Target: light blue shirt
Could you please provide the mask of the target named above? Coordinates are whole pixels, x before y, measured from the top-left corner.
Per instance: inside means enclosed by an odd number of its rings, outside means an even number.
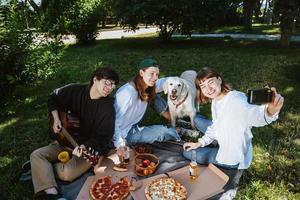
[[[115,131],[113,138],[114,147],[119,148],[123,144],[126,138],[128,133],[133,126],[134,125],[140,122],[144,115],[146,111],[148,105],[148,101],[143,101],[139,98],[138,93],[134,86],[129,83],[126,83],[117,90],[115,97],[115,104],[114,104],[116,112]],[[161,78],[156,81],[156,92],[160,92],[163,91],[163,84],[167,78]]]

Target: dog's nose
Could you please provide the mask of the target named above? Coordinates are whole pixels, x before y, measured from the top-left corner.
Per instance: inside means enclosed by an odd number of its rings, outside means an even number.
[[[171,94],[176,94],[177,92],[176,88],[175,90],[174,88],[171,92],[173,93]]]

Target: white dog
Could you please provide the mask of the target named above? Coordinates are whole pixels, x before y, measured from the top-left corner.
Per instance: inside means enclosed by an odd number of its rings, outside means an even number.
[[[191,117],[190,118],[191,124],[193,129],[195,129],[194,123],[194,119],[196,114],[195,102],[196,92],[195,81],[197,74],[195,71],[189,70],[183,72],[180,77],[168,77],[164,84],[163,85],[164,93],[169,95],[168,96],[168,104],[170,113],[171,121],[172,126],[175,127],[177,118],[181,118],[187,116]]]

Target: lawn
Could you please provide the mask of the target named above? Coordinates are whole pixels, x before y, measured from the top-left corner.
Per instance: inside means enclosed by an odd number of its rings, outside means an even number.
[[[254,23],[256,24],[252,24],[252,30],[245,30],[243,26],[227,26],[219,28],[214,29],[209,31],[211,33],[219,34],[224,33],[249,34],[261,34],[265,35],[280,34],[280,29],[279,24],[273,24],[275,25],[267,24],[258,24]],[[298,35],[300,34],[299,29],[296,29],[294,35]],[[207,33],[205,30],[204,33]],[[200,30],[199,32],[201,32]]]
[[[222,72],[227,82],[235,89],[245,91],[249,88],[260,88],[267,84],[275,86],[285,98],[285,104],[278,121],[266,127],[253,129],[254,158],[251,167],[243,174],[237,199],[300,199],[300,188],[299,184],[300,172],[300,157],[299,153],[300,145],[300,61],[300,44],[292,44],[292,48],[280,48],[277,42],[226,41],[220,39],[208,40],[201,39],[195,40],[176,40],[170,43],[161,43],[155,38],[148,38],[134,38],[118,40],[102,40],[93,45],[85,46],[71,45],[66,47],[65,53],[61,61],[62,65],[58,74],[51,80],[37,83],[33,86],[19,86],[8,100],[0,109],[0,172],[1,176],[0,183],[0,199],[9,199],[13,200],[26,199],[33,199],[33,190],[31,182],[21,184],[18,180],[21,170],[21,164],[28,159],[31,152],[35,149],[49,143],[48,133],[47,98],[48,94],[55,88],[70,82],[87,82],[90,74],[97,64],[113,66],[119,73],[123,84],[131,78],[137,71],[136,65],[143,58],[150,55],[156,58],[160,64],[161,76],[179,75],[183,71],[187,69],[197,70],[205,66],[210,66]],[[144,123],[149,124],[162,123],[162,119],[150,110],[146,115]],[[201,113],[210,118],[210,105],[206,105],[201,108]]]

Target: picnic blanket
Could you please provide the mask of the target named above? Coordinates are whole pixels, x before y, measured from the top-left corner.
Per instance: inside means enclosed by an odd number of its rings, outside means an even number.
[[[169,142],[162,143],[156,143],[149,145],[153,149],[153,153],[158,157],[160,161],[160,165],[158,167],[156,171],[152,176],[163,173],[175,170],[182,167],[188,165],[190,161],[185,159],[182,155],[183,150],[181,145],[175,143]],[[231,170],[220,168],[223,172],[229,176],[229,180],[224,187],[224,193],[222,193],[210,198],[210,200],[215,200],[220,199],[224,200],[231,199],[235,196],[240,178],[244,170]],[[90,170],[75,180],[71,183],[68,182],[58,181],[59,189],[63,197],[69,200],[75,200],[87,178],[93,174],[92,170]],[[140,180],[145,177],[139,177]]]

